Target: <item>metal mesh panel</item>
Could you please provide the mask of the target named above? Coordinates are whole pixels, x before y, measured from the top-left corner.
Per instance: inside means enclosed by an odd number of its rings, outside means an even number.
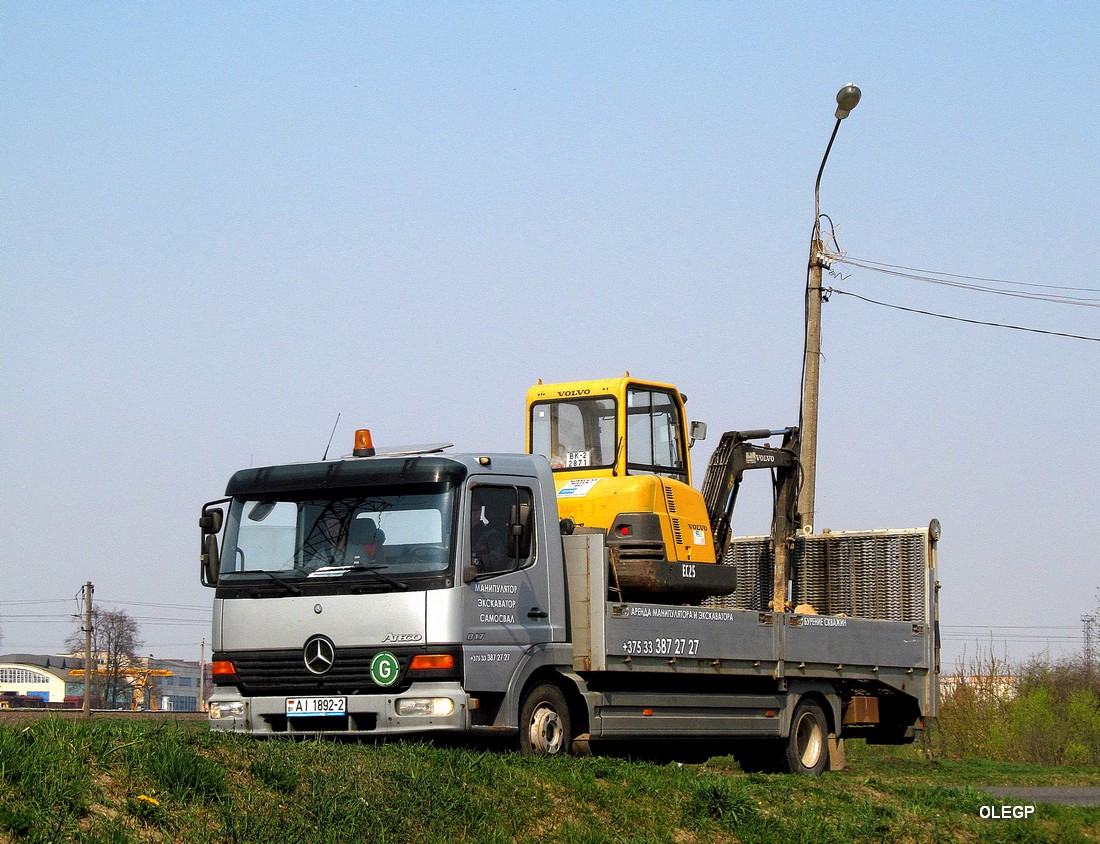
[[[795,604],[809,603],[821,614],[925,623],[927,557],[926,532],[922,530],[899,531],[845,532],[797,538],[792,558],[793,595]],[[732,539],[724,564],[737,568],[737,590],[731,595],[708,598],[703,604],[716,607],[767,611],[772,595],[773,556],[768,537],[745,537]]]

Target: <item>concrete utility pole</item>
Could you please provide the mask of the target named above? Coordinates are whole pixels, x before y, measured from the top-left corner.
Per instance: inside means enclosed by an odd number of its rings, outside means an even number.
[[[801,430],[800,458],[802,470],[802,479],[798,501],[798,511],[802,516],[803,528],[812,530],[815,518],[816,457],[817,448],[819,377],[821,345],[822,268],[824,264],[824,252],[820,228],[820,183],[824,168],[841,123],[857,105],[861,96],[860,88],[850,83],[837,93],[836,123],[819,168],[815,185],[815,221],[811,243],[806,294],[806,325],[800,426]]]
[[[1085,665],[1087,674],[1091,678],[1092,673],[1095,660],[1095,632],[1096,617],[1091,615],[1083,615],[1081,619],[1083,623]]]
[[[90,716],[90,684],[95,672],[92,667],[92,596],[94,589],[93,585],[90,581],[85,583],[84,592],[85,615],[83,628],[85,635],[84,666],[84,692],[82,710],[84,716]]]

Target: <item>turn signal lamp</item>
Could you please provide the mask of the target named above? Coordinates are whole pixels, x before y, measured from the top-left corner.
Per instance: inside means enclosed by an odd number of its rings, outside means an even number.
[[[212,662],[211,669],[212,675],[217,676],[228,676],[235,675],[235,668],[231,661],[216,660]]]
[[[454,656],[451,654],[420,654],[413,657],[410,666],[410,670],[447,670],[454,668]]]
[[[375,449],[372,442],[371,434],[369,429],[358,429],[355,433],[355,443],[353,452],[353,456],[358,457],[370,457],[375,455]]]

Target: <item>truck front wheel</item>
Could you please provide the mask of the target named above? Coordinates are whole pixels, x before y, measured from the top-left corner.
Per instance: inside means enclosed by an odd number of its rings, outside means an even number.
[[[573,739],[571,719],[568,705],[560,689],[552,683],[541,683],[529,690],[525,696],[520,710],[519,727],[519,752],[526,755],[555,756],[568,754]]]
[[[790,733],[786,743],[785,763],[787,770],[794,774],[817,775],[824,771],[828,764],[829,755],[828,738],[828,724],[824,713],[820,706],[811,700],[802,699],[798,704],[792,718]]]

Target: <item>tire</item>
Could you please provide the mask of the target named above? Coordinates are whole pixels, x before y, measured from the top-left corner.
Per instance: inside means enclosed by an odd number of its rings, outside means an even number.
[[[526,693],[520,709],[518,747],[520,754],[542,756],[561,756],[569,754],[573,738],[571,715],[566,700],[560,689],[552,683],[542,683],[535,686]]]
[[[826,769],[829,761],[828,722],[822,709],[816,702],[803,698],[796,707],[791,722],[790,734],[785,744],[784,762],[786,770],[791,773],[803,775],[818,775]]]

